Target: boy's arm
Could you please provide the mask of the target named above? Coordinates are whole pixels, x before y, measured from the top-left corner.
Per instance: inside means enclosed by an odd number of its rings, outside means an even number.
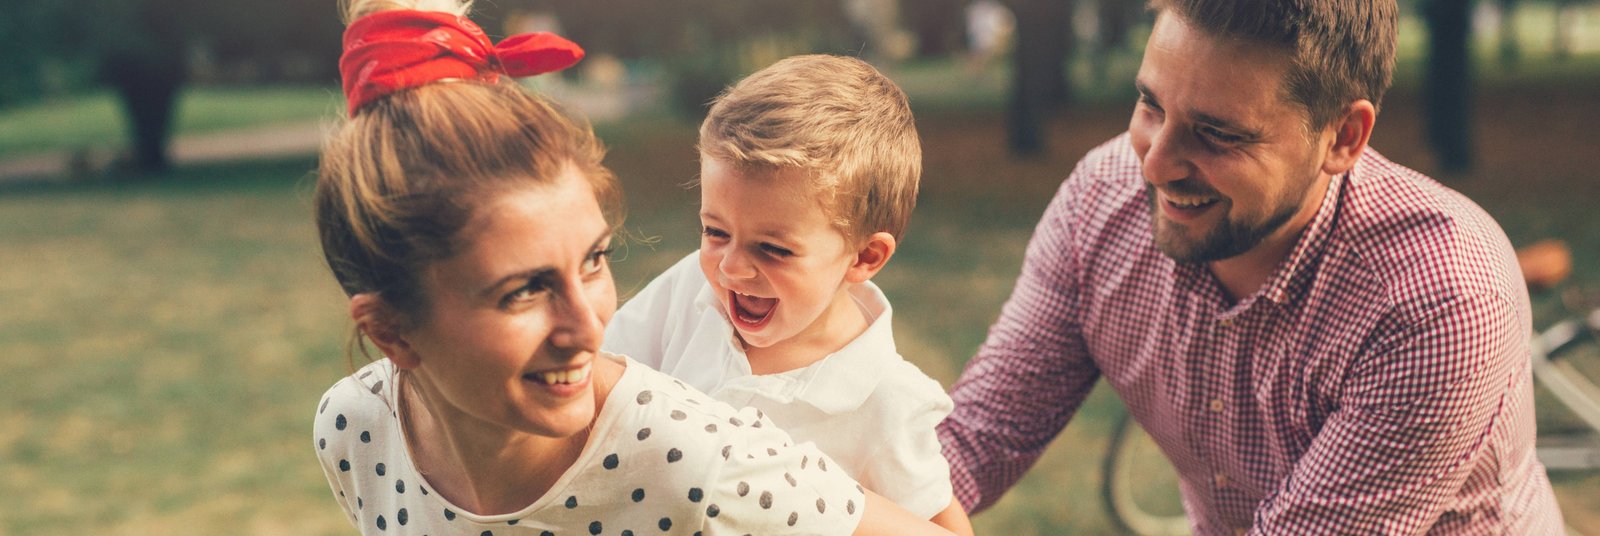
[[[931,521],[959,536],[973,536],[974,532],[969,518],[958,500],[952,497],[950,505],[943,511],[934,516]]]

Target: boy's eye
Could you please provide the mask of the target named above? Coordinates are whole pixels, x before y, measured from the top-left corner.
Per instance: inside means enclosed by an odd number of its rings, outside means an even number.
[[[702,234],[707,237],[714,238],[726,238],[729,236],[724,231],[710,226],[702,226]]]
[[[787,257],[793,255],[793,251],[768,243],[764,243],[759,246],[764,252],[779,257]]]

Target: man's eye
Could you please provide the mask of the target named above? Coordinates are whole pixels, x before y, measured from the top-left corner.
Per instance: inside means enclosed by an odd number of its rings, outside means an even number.
[[[1212,141],[1223,144],[1233,144],[1238,143],[1244,140],[1243,136],[1227,133],[1212,127],[1200,127],[1199,131],[1203,136]]]

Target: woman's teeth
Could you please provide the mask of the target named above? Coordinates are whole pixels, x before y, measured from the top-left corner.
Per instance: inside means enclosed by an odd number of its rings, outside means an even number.
[[[529,373],[538,382],[551,385],[558,384],[568,384],[580,382],[587,377],[591,369],[592,364],[587,364],[579,368],[560,371],[545,372],[539,373]]]

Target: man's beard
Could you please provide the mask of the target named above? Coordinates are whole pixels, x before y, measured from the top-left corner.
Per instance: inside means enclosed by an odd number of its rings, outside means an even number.
[[[1281,198],[1267,218],[1251,222],[1230,219],[1231,199],[1222,198],[1214,209],[1222,211],[1221,221],[1198,239],[1190,239],[1184,235],[1185,226],[1172,222],[1161,214],[1160,202],[1153,186],[1147,185],[1147,194],[1151,210],[1153,238],[1158,249],[1171,258],[1181,263],[1203,263],[1227,259],[1248,252],[1286,224],[1298,211],[1306,191],[1288,192],[1288,196]],[[1207,194],[1222,197],[1212,190],[1178,185],[1185,182],[1181,181],[1170,184],[1168,189],[1188,194]]]

